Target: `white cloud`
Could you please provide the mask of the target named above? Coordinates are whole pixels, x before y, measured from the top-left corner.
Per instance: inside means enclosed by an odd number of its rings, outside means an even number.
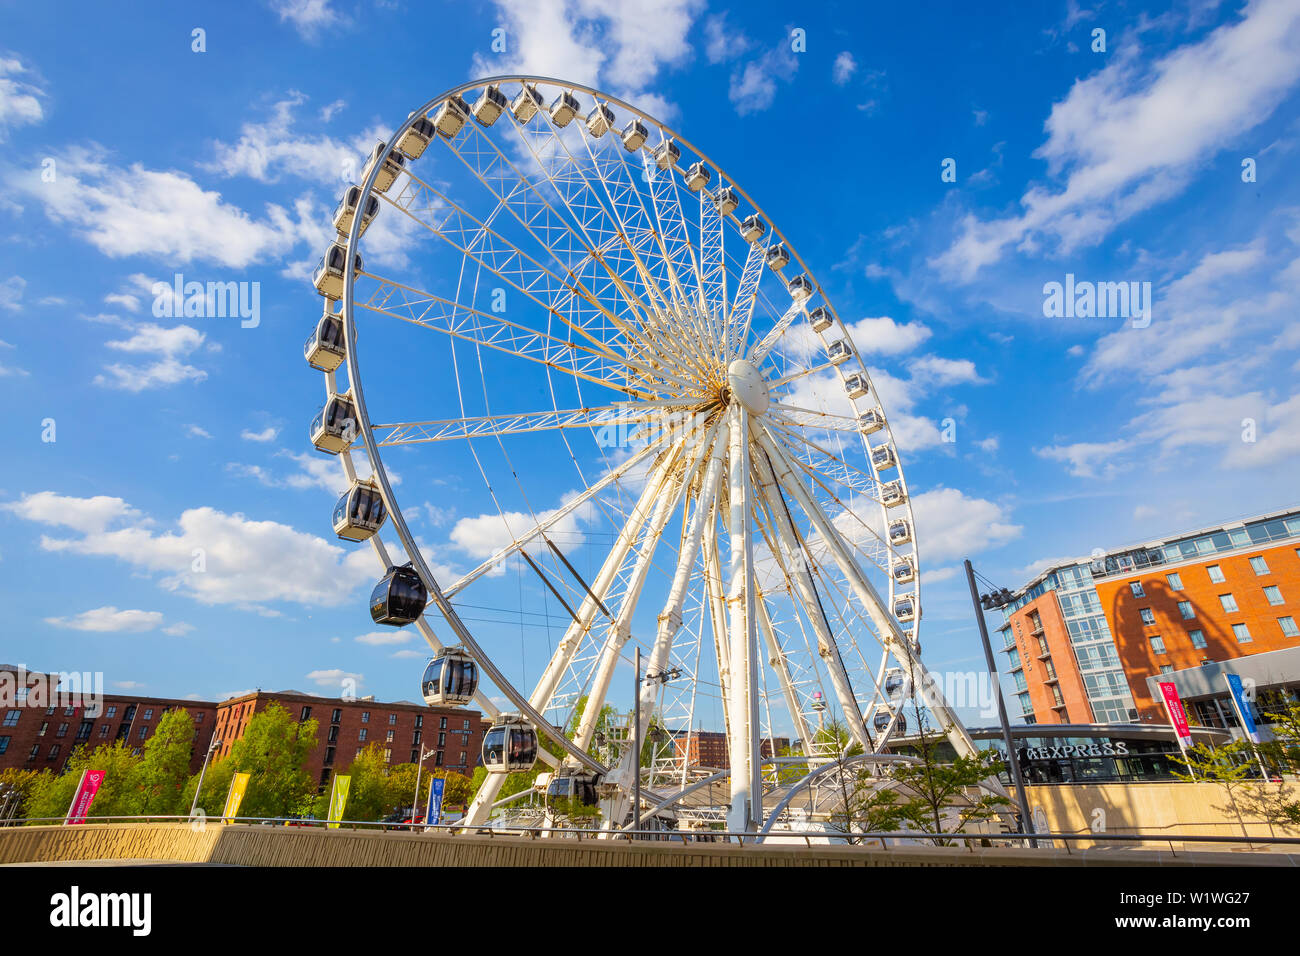
[[[263,443],[267,443],[275,440],[279,433],[279,430],[269,425],[268,427],[258,432],[246,429],[241,432],[241,438],[248,441]]]
[[[909,366],[914,380],[924,380],[934,385],[973,384],[985,384],[986,380],[979,376],[972,361],[965,359],[949,359],[936,356],[924,356],[912,361]]]
[[[732,74],[728,91],[729,98],[741,116],[765,110],[771,106],[775,99],[778,82],[790,82],[798,68],[798,59],[790,49],[787,42],[737,68]]]
[[[314,607],[336,607],[352,601],[356,590],[374,578],[373,556],[363,550],[346,550],[325,540],[274,521],[258,521],[205,506],[184,510],[172,530],[158,531],[118,497],[74,498],[41,491],[3,507],[30,521],[77,531],[77,537],[41,536],[42,549],[57,553],[114,558],[141,572],[157,576],[158,585],[208,605],[226,604],[273,613],[286,603]]]
[[[1072,476],[1087,478],[1111,478],[1126,467],[1118,458],[1134,444],[1124,438],[1108,442],[1081,442],[1065,445],[1054,445],[1034,449],[1035,454],[1045,459],[1064,463]]]
[[[539,512],[536,517],[520,512],[507,512],[503,515],[494,513],[458,519],[450,534],[451,542],[471,557],[481,560],[489,557],[515,540],[519,534],[552,517],[559,509]],[[561,536],[571,546],[575,547],[583,543],[584,537],[579,528],[579,517],[582,512],[580,507],[560,520],[547,532],[553,538]]]
[[[184,425],[187,437],[211,439],[212,435],[205,429],[200,426],[193,424]]]
[[[46,617],[45,622],[57,627],[83,631],[104,632],[138,632],[154,630],[162,623],[163,616],[160,612],[137,610],[120,610],[114,606],[105,606],[70,617]]]
[[[150,354],[161,356],[155,362],[143,365],[131,365],[112,363],[104,367],[104,373],[95,377],[94,384],[134,392],[191,381],[198,382],[207,378],[206,372],[180,360],[203,344],[207,336],[190,326],[183,325],[167,328],[150,322],[132,327],[133,334],[129,338],[105,343],[109,349],[130,354]]]
[[[210,262],[237,269],[284,254],[294,243],[300,227],[280,205],[268,205],[265,219],[255,220],[238,207],[224,201],[218,192],[205,190],[183,172],[151,170],[138,163],[124,169],[107,164],[102,149],[76,147],[60,158],[58,179],[52,183],[40,183],[30,176],[14,176],[9,180],[10,188],[26,192],[43,203],[48,217],[71,228],[110,259],[145,254],[173,263]]]
[[[22,277],[15,275],[0,282],[0,309],[6,309],[12,311],[20,310],[22,297],[27,283]]]
[[[345,18],[331,7],[331,0],[268,0],[270,6],[278,15],[282,22],[289,22],[302,37],[310,41],[315,41],[326,28],[345,23]]]
[[[44,114],[41,99],[46,95],[44,90],[33,83],[18,77],[31,73],[16,58],[0,58],[0,141],[4,140],[9,130],[17,126],[37,124],[43,120]]]
[[[507,51],[502,54],[475,54],[473,73],[478,76],[519,72],[561,77],[598,87],[605,83],[617,90],[638,91],[655,79],[662,67],[683,61],[692,51],[686,39],[697,11],[704,5],[700,0],[623,0],[615,5],[599,0],[494,0],[507,32]]]
[[[174,636],[183,636],[195,630],[194,626],[184,622],[179,622],[162,628],[163,633]]]
[[[857,64],[852,54],[848,51],[843,51],[837,55],[832,67],[832,74],[833,82],[837,85],[845,85],[852,77],[857,68]]]
[[[1012,523],[1006,507],[986,499],[966,496],[960,489],[942,487],[914,496],[912,506],[917,526],[917,538],[922,560],[928,564],[944,562],[982,552],[1018,538],[1022,532],[1022,526]]]
[[[260,123],[246,122],[241,127],[239,139],[234,145],[217,141],[214,146],[215,159],[202,167],[229,177],[246,176],[262,182],[275,182],[285,174],[331,186],[341,187],[345,182],[358,178],[362,161],[374,143],[374,134],[370,132],[347,144],[326,135],[308,136],[294,130],[294,111],[308,99],[302,94],[292,90],[288,98],[272,105],[270,118]]]
[[[393,629],[386,631],[370,632],[353,638],[356,642],[373,646],[381,646],[408,643],[413,635],[404,629]]]
[[[1136,36],[1100,71],[1074,84],[1065,99],[1055,104],[1045,125],[1048,138],[1034,155],[1047,161],[1049,174],[1066,179],[1060,191],[1034,185],[1022,197],[1020,215],[983,222],[969,214],[955,243],[932,262],[949,274],[969,281],[981,268],[999,260],[1008,246],[1033,246],[1041,236],[1053,239],[1063,252],[1097,243],[1119,223],[1182,191],[1196,170],[1269,116],[1300,77],[1300,7],[1291,0],[1252,0],[1239,20],[1219,27],[1199,41],[1178,48],[1156,60],[1142,54]]]
[[[357,685],[361,684],[364,680],[364,675],[357,673],[349,672],[336,668],[334,669],[322,669],[314,670],[306,675],[307,679],[322,687],[339,687],[346,681],[350,681]]]

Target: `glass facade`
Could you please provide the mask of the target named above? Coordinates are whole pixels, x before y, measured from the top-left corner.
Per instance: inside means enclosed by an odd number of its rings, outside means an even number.
[[[1093,573],[1088,563],[1056,569],[1006,608],[1008,615],[1050,590],[1055,589],[1095,723],[1120,723],[1137,720],[1137,712],[1111,633],[1095,588]]]

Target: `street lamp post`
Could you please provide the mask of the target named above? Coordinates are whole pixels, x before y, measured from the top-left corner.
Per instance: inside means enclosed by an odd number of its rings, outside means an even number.
[[[423,762],[436,751],[432,749],[425,751],[421,746],[419,751],[420,753],[420,759],[417,763],[417,777],[413,802],[413,821],[418,818],[420,786]]]
[[[1020,832],[1027,834],[1035,833],[1027,802],[1027,797],[1018,759],[1014,748],[1001,685],[994,659],[984,615],[984,606],[979,595],[972,564],[968,558],[964,563],[969,587],[981,637],[988,671],[993,682],[1010,774],[1016,789],[1020,815]],[[1010,602],[1010,594],[1004,592],[995,597],[1007,597],[1002,606]],[[1031,847],[1037,848],[1037,841],[1032,839],[1028,842]],[[990,603],[995,599],[990,597]]]
[[[203,782],[207,767],[212,754],[217,747],[221,745],[221,741],[214,736],[211,740],[202,765],[200,774],[196,785],[196,789],[190,812],[191,818],[195,813],[197,808]]]

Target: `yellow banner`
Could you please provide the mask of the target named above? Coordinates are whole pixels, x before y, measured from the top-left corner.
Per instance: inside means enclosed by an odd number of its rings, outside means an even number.
[[[223,815],[223,823],[232,823],[237,816],[239,807],[246,792],[251,775],[250,773],[244,772],[233,775]]]
[[[333,781],[328,816],[327,828],[338,828],[338,821],[342,820],[350,787],[350,775],[335,775]]]

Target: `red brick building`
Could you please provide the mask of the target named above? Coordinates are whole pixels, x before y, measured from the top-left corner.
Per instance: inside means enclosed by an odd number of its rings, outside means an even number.
[[[6,690],[0,703],[0,769],[11,768],[62,772],[76,747],[94,748],[123,739],[137,753],[141,751],[165,713],[176,708],[187,710],[196,724],[190,772],[198,772],[214,731],[217,703],[203,701],[122,695],[67,694],[66,682],[61,694],[57,675],[29,671],[10,665],[0,665],[0,681],[6,688],[18,685],[12,700]]]
[[[704,731],[691,731],[674,734],[674,740],[678,758],[684,756],[689,766],[722,770],[729,768],[729,761],[727,737],[725,733]],[[760,744],[760,752],[763,757],[774,756],[771,739],[763,739]],[[776,754],[789,747],[790,743],[789,738],[776,738]]]
[[[369,697],[348,699],[319,697],[292,690],[276,692],[258,691],[217,704],[216,737],[220,742],[213,759],[228,756],[235,741],[241,737],[253,715],[263,711],[274,702],[284,707],[295,721],[316,720],[318,745],[304,767],[321,786],[327,785],[334,772],[345,769],[367,745],[378,744],[390,764],[419,763],[425,752],[424,767],[428,770],[442,769],[470,775],[480,760],[482,739],[489,724],[478,711],[462,708],[433,708],[409,701],[381,702]]]
[[[1003,630],[1011,668],[1010,675],[1018,694],[1028,693],[1030,704],[1040,723],[1090,723],[1094,719],[1063,616],[1054,591],[1049,591],[1016,609],[1008,618],[1009,627]],[[1010,654],[1012,647],[1019,653]]]

